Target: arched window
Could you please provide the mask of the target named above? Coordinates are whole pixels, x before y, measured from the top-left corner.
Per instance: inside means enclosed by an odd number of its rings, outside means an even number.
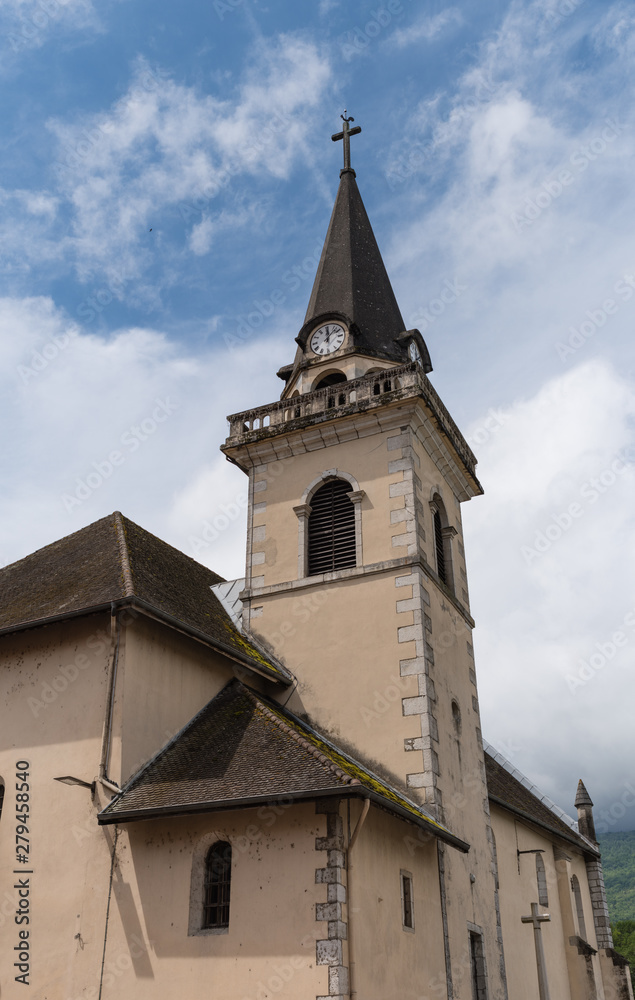
[[[1,819],[5,789],[4,781],[0,777],[0,817]]]
[[[587,940],[586,929],[580,885],[579,881],[575,873],[571,878],[571,886],[574,896],[576,913],[577,917],[579,933],[580,937],[585,941]]]
[[[538,895],[538,901],[541,906],[548,907],[549,905],[547,884],[546,871],[544,862],[541,854],[536,854],[536,868]]]
[[[351,491],[350,483],[340,479],[331,479],[318,489],[310,499],[311,510],[308,520],[308,572],[309,576],[356,566],[356,539],[355,506],[348,495]]]
[[[346,377],[342,372],[336,371],[337,372],[332,372],[320,380],[317,384],[313,386],[313,391],[329,387],[336,384],[342,383],[347,381]]]
[[[435,494],[430,504],[433,516],[433,532],[437,573],[441,581],[453,590],[451,539],[455,531],[449,524],[444,505],[440,496]]]
[[[202,928],[207,929],[228,928],[229,922],[232,849],[230,843],[223,841],[219,841],[212,845],[207,854],[205,866],[205,873]]]

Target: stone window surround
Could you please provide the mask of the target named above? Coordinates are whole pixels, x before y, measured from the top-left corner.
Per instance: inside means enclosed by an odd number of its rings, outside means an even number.
[[[228,927],[218,928],[203,928],[204,895],[205,891],[206,861],[209,850],[214,843],[225,840],[231,843],[231,837],[220,831],[216,830],[205,834],[199,839],[194,849],[192,857],[192,868],[190,892],[188,930],[188,936],[216,936],[230,933]],[[232,860],[232,874],[234,865]]]
[[[365,495],[364,491],[360,489],[358,481],[349,473],[336,469],[331,469],[323,472],[311,482],[302,495],[301,503],[293,508],[299,522],[298,539],[298,579],[308,579],[308,522],[311,511],[310,501],[315,492],[327,481],[336,478],[348,482],[351,486],[351,491],[347,494],[354,505],[356,558],[356,568],[363,566],[362,537],[362,524],[361,503]]]
[[[413,877],[412,873],[406,870],[400,869],[401,912],[402,920],[402,928],[404,932],[414,934],[415,930],[414,888]],[[405,909],[404,886],[406,881],[409,881],[410,893],[410,911],[411,925],[406,924],[405,920],[406,914]]]

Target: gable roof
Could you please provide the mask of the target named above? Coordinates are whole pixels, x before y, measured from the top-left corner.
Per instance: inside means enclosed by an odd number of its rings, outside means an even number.
[[[468,846],[401,792],[296,716],[250,689],[237,680],[233,680],[127,783],[122,791],[99,815],[99,823],[104,824],[262,804],[273,801],[309,800],[330,795],[363,797],[425,829],[430,833],[465,851]]]
[[[19,561],[0,569],[0,633],[45,623],[51,620],[104,610],[113,606],[134,605],[205,642],[248,667],[286,684],[293,680],[287,671],[267,657],[244,636],[211,589],[222,581],[222,577],[137,525],[116,512],[33,553]]]
[[[487,784],[490,801],[510,811],[556,836],[565,840],[587,853],[599,854],[597,847],[578,832],[575,822],[545,796],[496,750],[484,741]]]

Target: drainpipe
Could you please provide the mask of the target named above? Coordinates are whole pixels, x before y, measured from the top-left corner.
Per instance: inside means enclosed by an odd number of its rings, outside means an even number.
[[[348,847],[347,900],[348,934],[349,976],[349,994],[350,1000],[353,1000],[356,995],[354,969],[355,969],[354,956],[354,938],[352,932],[352,850],[368,814],[370,806],[370,799],[366,797],[362,811],[350,840]]]
[[[111,630],[111,665],[107,695],[105,723],[99,772],[99,781],[107,787],[113,787],[108,778],[108,769],[111,749],[115,694],[120,641],[121,626],[114,602],[111,606],[111,616],[110,620]]]

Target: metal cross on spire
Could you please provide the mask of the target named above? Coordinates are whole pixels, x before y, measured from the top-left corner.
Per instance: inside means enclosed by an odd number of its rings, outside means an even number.
[[[337,141],[343,138],[344,166],[344,170],[351,170],[350,153],[350,136],[361,133],[362,129],[358,126],[351,129],[348,124],[354,121],[353,117],[346,118],[347,110],[345,109],[344,114],[340,116],[343,121],[343,131],[332,135],[332,141]]]

